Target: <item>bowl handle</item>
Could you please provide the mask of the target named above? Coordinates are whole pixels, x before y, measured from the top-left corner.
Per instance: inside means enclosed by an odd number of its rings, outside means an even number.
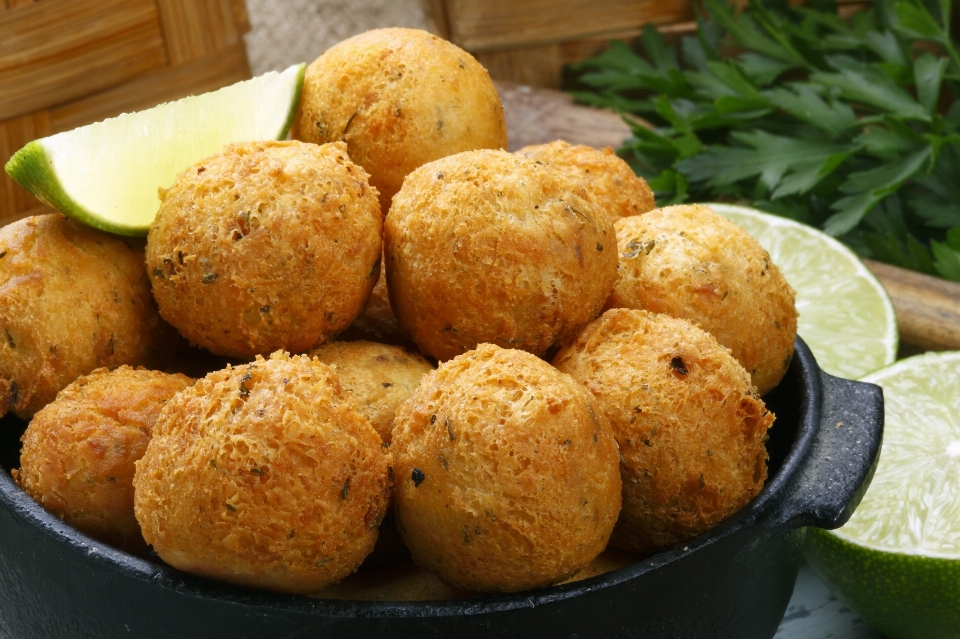
[[[878,385],[839,378],[820,371],[821,397],[819,424],[799,465],[784,488],[777,507],[764,518],[772,528],[795,528],[810,526],[832,529],[842,526],[850,517],[866,492],[877,466],[882,439],[884,416],[882,389]]]

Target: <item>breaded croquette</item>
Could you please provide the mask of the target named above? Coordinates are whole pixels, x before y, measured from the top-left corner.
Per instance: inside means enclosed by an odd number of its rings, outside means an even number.
[[[485,342],[542,355],[556,343],[570,337],[599,313],[617,278],[616,240],[612,226],[596,201],[579,183],[533,160],[504,151],[484,150],[461,153],[425,165],[408,175],[385,222],[385,256],[390,303],[401,324],[424,353],[442,362]]]
[[[366,172],[349,159],[344,143],[318,145],[291,141],[237,143],[185,170],[161,196],[161,206],[148,234],[146,256],[154,294],[162,316],[194,343],[218,355],[247,358],[281,349],[298,353],[326,341],[349,325],[358,316],[380,274],[382,222],[376,191],[368,185]]]
[[[373,427],[358,411],[331,367],[302,355],[291,357],[279,351],[270,357],[209,374],[168,402],[161,411],[151,441],[134,474],[135,512],[145,539],[163,560],[176,568],[230,582],[292,593],[309,593],[334,583],[355,570],[373,547],[390,498],[390,457]]]
[[[101,367],[114,368],[125,365],[161,368],[174,356],[182,342],[176,332],[159,317],[143,262],[142,245],[131,247],[134,240],[126,240],[68,219],[58,213],[26,218],[0,228],[0,417],[9,410],[27,421],[74,379]]]
[[[629,165],[608,147],[601,150],[583,145],[573,145],[561,140],[549,143],[522,147],[517,153],[548,165],[583,183],[585,187],[593,193],[607,213],[611,222],[619,218],[642,214],[655,208],[654,193],[644,178],[636,175]]]
[[[425,163],[463,151],[485,148],[507,148],[507,135],[503,109],[497,90],[487,72],[470,54],[448,41],[422,30],[403,28],[386,28],[368,31],[343,41],[324,52],[306,69],[300,106],[291,130],[291,138],[319,144],[336,141],[346,142],[351,158],[369,172],[371,184],[378,189],[382,211],[386,215],[394,195],[400,188],[406,175]]]
[[[558,583],[585,567],[605,548],[620,508],[619,456],[613,433],[596,400],[577,382],[529,353],[486,344],[444,363],[426,376],[411,398],[398,411],[392,449],[395,461],[395,510],[401,534],[416,561],[456,587],[477,591],[515,591]]]
[[[123,366],[115,370],[98,369],[77,379],[61,391],[55,399],[35,414],[24,434],[19,470],[13,471],[18,484],[40,504],[67,523],[95,538],[125,550],[142,551],[145,547],[134,512],[133,489],[134,464],[144,453],[162,405],[178,392],[195,381],[183,375]]]
[[[688,321],[639,310],[611,309],[589,325],[574,342],[557,352],[553,364],[587,386],[612,424],[620,450],[620,470],[623,482],[623,506],[611,544],[622,549],[644,553],[657,552],[702,534],[741,508],[761,490],[767,475],[766,434],[774,419],[755,390],[746,371],[717,340]]]
[[[315,357],[321,362],[333,367],[345,389],[353,398],[359,410],[371,423],[385,444],[391,442],[396,410],[416,389],[424,375],[435,367],[419,355],[396,346],[358,340],[329,342],[307,352],[308,356]]]
[[[620,261],[620,277],[606,308],[636,308],[686,319],[697,324],[728,348],[749,373],[760,394],[764,395],[777,385],[789,366],[793,354],[798,315],[795,303],[795,293],[760,244],[741,227],[715,213],[707,206],[694,204],[666,207],[641,215],[619,220],[615,223]]]

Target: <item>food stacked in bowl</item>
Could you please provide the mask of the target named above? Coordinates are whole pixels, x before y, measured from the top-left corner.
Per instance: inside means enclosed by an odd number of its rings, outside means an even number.
[[[576,579],[689,541],[725,520],[756,496],[767,477],[766,435],[774,420],[761,398],[778,384],[790,364],[796,332],[794,293],[764,250],[743,230],[700,205],[656,208],[650,188],[611,152],[557,142],[508,153],[502,106],[486,71],[466,52],[427,33],[387,28],[349,39],[323,54],[308,68],[291,141],[236,143],[186,169],[161,196],[161,205],[143,248],[55,216],[28,219],[0,229],[0,298],[0,328],[0,406],[29,421],[15,480],[44,507],[87,534],[134,553],[153,553],[174,568],[224,581],[283,592],[336,594],[335,584],[354,573],[410,560],[456,593],[515,592]]]

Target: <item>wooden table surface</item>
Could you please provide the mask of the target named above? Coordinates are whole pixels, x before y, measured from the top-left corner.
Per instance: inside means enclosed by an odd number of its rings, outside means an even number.
[[[575,104],[571,97],[561,92],[505,83],[497,83],[504,106],[509,136],[509,150],[514,151],[524,146],[562,139],[574,144],[618,148],[630,134],[629,128],[616,113]],[[960,350],[960,285],[876,262],[867,261],[868,266],[880,280],[891,296],[897,315],[902,347],[900,352],[905,355],[925,350]],[[855,613],[833,595],[824,583],[804,564],[800,569],[794,593],[774,639],[883,639],[882,635],[871,628]]]

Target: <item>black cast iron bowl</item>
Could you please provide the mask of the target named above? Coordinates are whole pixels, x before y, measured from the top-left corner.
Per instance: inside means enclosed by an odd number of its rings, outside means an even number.
[[[883,401],[880,387],[833,377],[821,371],[805,344],[798,338],[796,355],[784,381],[765,400],[778,417],[769,437],[770,477],[763,491],[738,514],[699,539],[615,571],[570,584],[510,595],[459,600],[392,602],[346,601],[274,594],[217,583],[117,551],[78,532],[45,511],[13,483],[8,472],[0,473],[0,637],[13,639],[214,638],[389,637],[419,639],[439,637],[489,638],[494,637],[642,637],[646,639],[770,639],[775,633],[790,598],[798,570],[804,526],[834,528],[844,523],[858,504],[876,467],[883,429]],[[0,422],[0,463],[7,469],[17,466],[22,422],[8,418]]]

